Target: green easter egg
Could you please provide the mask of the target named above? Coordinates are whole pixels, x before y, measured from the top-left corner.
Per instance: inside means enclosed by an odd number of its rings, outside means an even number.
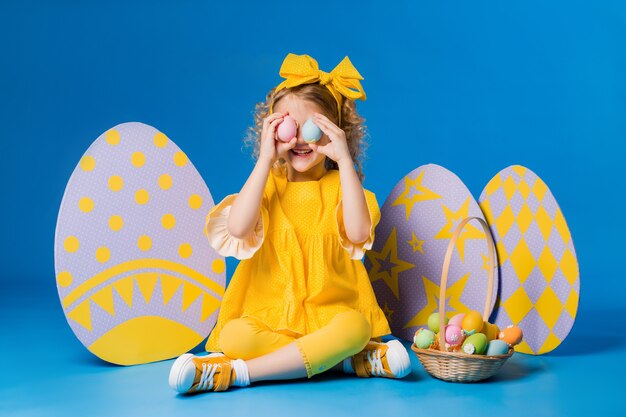
[[[423,328],[415,335],[414,340],[415,344],[418,348],[425,349],[429,348],[435,340],[435,333],[428,329]]]
[[[482,333],[475,333],[475,334],[468,336],[463,343],[462,348],[463,352],[470,354],[476,354],[481,355],[485,353],[487,348],[487,344],[488,344],[486,335]]]
[[[437,313],[432,313],[427,320],[428,328],[435,333],[438,333],[440,329],[439,326],[440,325],[439,318],[439,314]],[[448,324],[448,317],[444,318],[444,325]]]

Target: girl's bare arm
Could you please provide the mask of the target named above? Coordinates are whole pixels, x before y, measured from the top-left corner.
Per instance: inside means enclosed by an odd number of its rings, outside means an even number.
[[[314,113],[314,121],[328,137],[330,141],[323,145],[311,144],[311,148],[326,155],[337,162],[339,168],[342,194],[344,227],[348,238],[351,242],[358,244],[366,241],[370,235],[371,221],[365,197],[365,193],[355,169],[348,146],[345,132],[321,113]]]
[[[228,219],[228,229],[231,235],[237,238],[245,238],[254,228],[260,215],[260,206],[265,186],[271,166],[271,161],[264,159],[259,159],[256,164],[252,172],[233,203]]]
[[[244,238],[254,230],[260,215],[260,207],[266,182],[272,165],[279,156],[296,145],[297,138],[293,138],[289,143],[280,142],[275,140],[275,131],[285,115],[281,113],[274,113],[264,119],[260,148],[259,157],[251,174],[233,203],[228,218],[228,229],[230,234],[237,238]]]
[[[366,241],[370,235],[371,221],[363,188],[351,160],[342,160],[339,164],[340,179],[342,191],[343,219],[346,234],[351,242],[358,244]]]

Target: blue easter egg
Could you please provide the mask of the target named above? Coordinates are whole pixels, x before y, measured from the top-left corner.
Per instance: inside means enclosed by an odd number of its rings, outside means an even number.
[[[307,142],[316,142],[320,140],[322,136],[322,132],[319,127],[315,124],[311,118],[309,118],[302,127],[302,135],[303,139]]]
[[[508,353],[509,347],[507,343],[502,340],[496,340],[489,341],[488,345],[486,355],[491,356],[504,355]]]

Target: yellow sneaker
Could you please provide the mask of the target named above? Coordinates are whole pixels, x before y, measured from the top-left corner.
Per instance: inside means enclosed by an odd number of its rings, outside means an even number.
[[[208,391],[224,391],[230,387],[235,378],[234,371],[231,365],[231,359],[221,353],[215,353],[204,356],[196,356],[188,353],[182,355],[176,359],[172,366],[169,376],[169,384],[172,389],[180,393],[190,393]]]
[[[392,340],[385,343],[374,342],[370,341],[364,350],[352,357],[352,366],[358,377],[367,377],[374,376],[390,378],[402,378],[408,375],[411,371],[411,365],[409,356],[407,351],[400,341],[396,340]]]

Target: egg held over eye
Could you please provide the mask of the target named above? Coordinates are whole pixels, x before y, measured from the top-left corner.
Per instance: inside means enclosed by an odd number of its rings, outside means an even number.
[[[293,118],[289,116],[285,116],[283,120],[279,125],[277,129],[277,136],[280,141],[284,142],[288,142],[292,140],[297,134],[297,122]]]
[[[320,140],[322,136],[322,132],[320,128],[313,122],[312,118],[309,118],[304,124],[301,131],[303,139],[306,142],[312,143]]]

